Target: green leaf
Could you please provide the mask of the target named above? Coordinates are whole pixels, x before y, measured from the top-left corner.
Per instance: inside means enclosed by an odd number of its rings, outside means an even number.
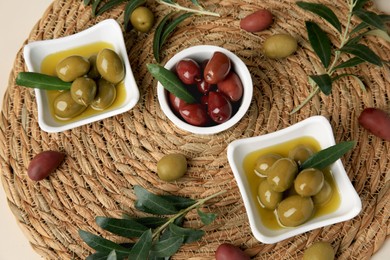
[[[130,1],[126,4],[124,14],[124,26],[125,30],[127,30],[129,25],[131,13],[138,7],[146,3],[146,0],[132,0],[134,1]]]
[[[96,13],[96,15],[100,15],[109,10],[117,6],[123,2],[127,1],[125,0],[113,0],[106,2]]]
[[[306,26],[310,43],[313,49],[319,58],[326,69],[329,65],[331,57],[331,46],[330,41],[328,36],[316,23],[307,21]]]
[[[385,31],[378,29],[374,29],[376,30],[372,30],[365,33],[364,35],[370,35],[378,37],[383,39],[388,42],[390,42],[390,38],[389,34]]]
[[[366,10],[360,9],[353,12],[356,16],[357,16],[363,21],[367,24],[384,31],[386,31],[386,27],[382,20],[380,16],[375,13]]]
[[[167,239],[156,242],[152,247],[151,253],[153,256],[162,257],[169,257],[175,254],[179,249],[183,243],[183,237],[172,236]]]
[[[84,0],[83,2],[86,7],[91,1],[92,0]]]
[[[328,7],[322,4],[312,3],[300,1],[298,1],[297,4],[300,8],[307,10],[316,14],[324,19],[332,25],[337,31],[341,32],[341,24],[338,18],[332,10]]]
[[[340,49],[341,52],[349,53],[354,55],[368,62],[378,66],[382,66],[382,62],[379,56],[372,51],[371,49],[366,46],[362,44],[348,44]]]
[[[192,3],[197,6],[201,7],[200,3],[196,0],[191,0]]]
[[[156,195],[137,185],[138,186],[134,186],[134,190],[137,197],[137,201],[136,202],[144,208],[149,210],[148,212],[153,214],[160,215],[167,215],[176,214],[178,211],[170,202],[164,199],[160,196]]]
[[[344,62],[333,68],[333,71],[339,69],[351,67],[353,67],[365,62],[365,61],[357,57],[354,57]]]
[[[147,64],[147,67],[152,76],[158,80],[166,90],[172,93],[172,94],[188,103],[194,103],[197,101],[196,100],[191,94],[184,86],[183,84],[178,77],[177,77],[175,73],[167,69],[160,65],[156,64]]]
[[[35,88],[49,90],[69,90],[71,86],[72,82],[65,82],[60,79],[57,77],[35,72],[20,72],[17,76],[15,82],[17,85],[31,88]]]
[[[101,0],[95,0],[94,2],[93,0],[92,7],[92,16],[96,16],[97,9],[99,4],[100,4]]]
[[[115,250],[113,250],[113,252],[112,250],[108,256],[107,255],[107,260],[117,260],[117,255]]]
[[[354,1],[355,5],[353,9],[353,11],[363,8],[364,6],[368,1],[369,0],[356,0]]]
[[[149,228],[151,228],[153,229],[158,227],[164,224],[168,221],[168,218],[152,217],[145,217],[143,218],[134,218],[133,220]]]
[[[108,257],[110,253],[104,252],[97,252],[95,253],[94,253],[90,255],[85,259],[87,260],[107,260]]]
[[[137,242],[133,247],[128,257],[128,259],[135,260],[141,260],[148,259],[149,254],[152,246],[152,232],[149,228],[148,230],[144,232]]]
[[[171,12],[171,13],[165,16],[160,22],[157,26],[157,27],[154,33],[153,42],[153,52],[155,60],[159,63],[160,61],[160,51],[162,43],[161,45],[160,41],[161,43],[161,36],[163,32],[163,30],[170,17],[172,16],[173,12]]]
[[[205,233],[203,230],[198,230],[187,228],[180,227],[176,225],[171,223],[169,226],[169,231],[171,232],[171,236],[175,236],[182,237],[183,239],[183,243],[189,243],[197,241],[202,238]]]
[[[196,201],[190,198],[183,197],[179,196],[169,195],[162,195],[161,197],[168,201],[178,209],[184,209],[189,207],[196,203]]]
[[[359,85],[362,90],[362,91],[366,92],[366,88],[365,85],[361,79],[357,76],[353,74],[348,73],[344,73],[344,74],[337,75],[336,77],[332,78],[332,80],[333,82],[343,77],[351,77],[355,79]]]
[[[324,74],[320,75],[311,75],[309,76],[318,86],[322,92],[326,95],[330,95],[332,88],[332,80],[329,74]]]
[[[79,235],[85,243],[93,249],[94,249],[99,252],[104,252],[109,253],[113,250],[115,250],[118,256],[119,257],[126,256],[130,253],[130,249],[128,249],[116,243],[93,234],[89,232],[83,230],[79,230]]]
[[[188,12],[183,14],[178,17],[176,17],[169,23],[165,26],[161,35],[160,44],[160,48],[161,48],[168,38],[179,24],[190,16],[194,14],[190,12]]]
[[[322,169],[330,165],[339,159],[346,153],[355,147],[356,143],[355,141],[348,141],[346,142],[342,142],[322,150],[314,154],[310,157],[301,165],[301,169],[313,168]]]
[[[213,213],[206,213],[202,211],[198,208],[197,211],[198,215],[199,215],[201,220],[203,224],[208,225],[212,223],[215,219],[217,216],[217,214]]]
[[[95,221],[96,221],[97,225],[106,230],[114,234],[119,235],[123,237],[129,238],[140,237],[148,228],[145,226],[141,224],[136,221],[129,219],[121,219],[102,217],[96,217]]]

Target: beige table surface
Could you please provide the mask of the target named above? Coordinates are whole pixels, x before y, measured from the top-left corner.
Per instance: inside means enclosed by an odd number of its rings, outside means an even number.
[[[12,67],[16,54],[21,47],[24,41],[28,36],[33,27],[43,14],[52,1],[50,0],[24,0],[14,1],[0,0],[0,61],[0,108],[2,105],[2,101],[4,93],[8,83],[9,74]],[[20,230],[15,219],[7,205],[4,191],[0,183],[0,260],[26,259],[31,260],[42,259],[32,249],[29,244],[27,239]],[[390,251],[390,239],[387,239],[386,243],[377,254],[372,257],[373,260],[380,260],[389,259]],[[390,0],[376,0],[380,8],[390,13]]]

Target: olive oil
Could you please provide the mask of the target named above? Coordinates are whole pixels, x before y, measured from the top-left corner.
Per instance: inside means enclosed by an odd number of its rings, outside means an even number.
[[[314,138],[310,137],[302,137],[287,142],[255,151],[249,154],[244,158],[243,167],[250,186],[250,193],[258,202],[257,190],[262,178],[255,174],[254,170],[255,168],[257,158],[263,155],[271,153],[279,154],[283,157],[287,157],[290,150],[299,145],[304,145],[310,148],[315,152],[320,151],[320,146]],[[340,196],[331,171],[328,168],[323,170],[325,179],[330,185],[333,191],[332,196],[326,204],[319,206],[315,205],[315,210],[311,218],[322,216],[330,213],[336,211],[340,203]],[[278,222],[276,217],[274,211],[263,208],[259,202],[257,205],[257,209],[265,226],[271,229],[277,230],[283,228]]]
[[[98,42],[86,45],[51,54],[46,57],[42,62],[41,67],[41,73],[49,75],[56,76],[56,67],[57,63],[63,59],[72,55],[79,55],[88,58],[91,56],[95,55],[101,50],[105,48],[114,49],[112,45],[106,42]],[[73,118],[69,119],[64,119],[58,118],[55,114],[53,105],[55,98],[62,92],[58,91],[48,90],[46,92],[48,100],[50,107],[50,112],[57,121],[62,123],[66,123],[75,121],[101,113],[102,111],[94,109],[90,106],[83,112],[79,115]],[[108,108],[103,111],[111,110],[116,108],[123,104],[125,100],[126,96],[126,92],[123,80],[116,87],[116,98],[113,104]]]

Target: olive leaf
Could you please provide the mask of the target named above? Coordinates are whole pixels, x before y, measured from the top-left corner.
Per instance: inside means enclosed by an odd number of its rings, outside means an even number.
[[[390,38],[389,34],[385,31],[377,29],[375,30],[371,30],[365,33],[364,35],[371,35],[376,36],[383,39],[388,42],[390,42]]]
[[[355,11],[363,8],[364,6],[369,0],[354,0],[354,6],[353,11]]]
[[[337,31],[341,32],[341,24],[338,18],[332,10],[328,7],[322,4],[313,3],[307,2],[299,1],[295,3],[301,8],[307,10],[316,14],[324,19],[332,25]]]
[[[188,13],[184,13],[182,14],[178,17],[173,20],[165,26],[164,27],[161,37],[160,44],[160,49],[164,43],[165,43],[167,39],[172,33],[177,26],[182,22],[189,17],[193,15],[193,13],[189,12]]]
[[[361,44],[348,44],[340,49],[341,52],[352,54],[360,58],[361,59],[378,66],[382,66],[382,62],[379,56],[373,52],[370,48],[365,45]]]
[[[176,236],[172,236],[164,240],[159,241],[152,246],[151,252],[150,252],[152,256],[159,257],[168,257],[174,255],[179,249],[183,244],[185,238]]]
[[[153,40],[153,44],[152,49],[153,47],[153,54],[155,59],[159,64],[160,60],[160,50],[162,45],[161,42],[161,36],[163,32],[163,30],[170,17],[173,13],[170,13],[163,18],[157,26],[156,31],[155,29]]]
[[[120,219],[104,217],[98,216],[100,217],[96,217],[95,221],[97,225],[106,230],[114,234],[119,235],[123,237],[130,238],[139,237],[148,229],[147,227],[132,219]]]
[[[96,16],[97,10],[99,5],[101,1],[102,0],[94,0],[92,3],[92,16]]]
[[[333,70],[341,69],[344,68],[353,67],[358,65],[364,62],[365,62],[365,61],[358,57],[354,57],[346,61],[341,63],[333,68]]]
[[[302,169],[312,168],[323,169],[329,166],[333,163],[339,159],[346,153],[355,147],[356,143],[356,141],[345,141],[347,142],[342,142],[322,150],[314,154],[305,161],[300,167]]]
[[[169,226],[170,235],[173,236],[183,237],[183,243],[189,243],[197,241],[202,238],[205,233],[203,230],[197,230],[189,228],[186,228],[180,227],[172,223]]]
[[[151,217],[135,218],[130,216],[126,214],[122,214],[122,219],[125,219],[132,220],[148,228],[154,229],[168,221],[168,218],[158,217]]]
[[[351,77],[356,80],[356,81],[360,87],[362,91],[366,92],[366,88],[365,85],[361,79],[357,76],[353,74],[348,73],[344,73],[344,74],[337,75],[336,77],[332,78],[332,80],[333,82],[338,80],[339,79],[343,77]]]
[[[148,230],[144,232],[134,246],[132,247],[131,251],[128,256],[128,259],[135,260],[141,260],[148,259],[149,253],[152,247],[152,233],[151,229],[148,229]]]
[[[167,215],[176,214],[179,210],[174,207],[171,203],[163,198],[148,191],[140,186],[135,186],[134,191],[137,197],[136,204],[144,210],[149,213],[161,215]]]
[[[117,260],[117,254],[115,250],[112,250],[109,254],[106,259],[109,260]]]
[[[108,253],[106,252],[97,252],[90,255],[85,259],[88,260],[107,260],[108,257],[112,251]]]
[[[315,82],[322,92],[326,95],[330,95],[332,88],[332,80],[329,74],[324,74],[320,75],[309,75],[310,78]]]
[[[213,213],[206,213],[202,211],[198,208],[197,211],[198,215],[199,215],[201,220],[203,224],[207,225],[213,222],[217,216],[217,214]]]
[[[127,0],[112,0],[107,2],[96,11],[96,16],[98,16],[111,9],[126,1]]]
[[[359,9],[353,12],[353,14],[357,16],[363,21],[367,24],[384,31],[386,31],[386,27],[380,16],[375,13],[367,11],[368,10]]]
[[[313,49],[317,55],[320,59],[326,69],[329,65],[331,58],[331,46],[330,41],[328,36],[316,23],[307,21],[306,26],[308,34],[309,41]]]

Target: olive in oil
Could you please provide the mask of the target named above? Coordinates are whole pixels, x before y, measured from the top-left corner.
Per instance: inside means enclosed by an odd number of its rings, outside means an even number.
[[[310,137],[302,137],[284,143],[258,150],[249,154],[244,158],[243,167],[250,186],[250,193],[258,202],[257,190],[262,178],[257,175],[254,170],[256,165],[256,160],[261,156],[272,153],[274,154],[278,154],[283,157],[288,157],[289,151],[299,145],[304,145],[310,148],[315,152],[320,151],[320,146],[314,138]],[[329,168],[321,170],[323,171],[325,180],[329,183],[333,191],[331,198],[326,204],[320,206],[316,205],[312,218],[322,216],[330,213],[336,211],[340,204],[340,195],[334,180],[332,173]],[[266,209],[262,207],[260,201],[257,205],[257,209],[264,225],[271,229],[277,230],[283,228],[278,222],[274,211]]]
[[[41,73],[49,75],[56,76],[56,67],[57,63],[63,59],[72,55],[79,55],[88,58],[91,56],[95,55],[101,50],[105,48],[114,49],[112,45],[106,42],[98,42],[78,47],[55,53],[49,55],[42,61],[41,68]],[[75,121],[101,113],[103,111],[95,110],[90,106],[83,112],[79,115],[70,119],[62,119],[55,116],[53,104],[55,99],[61,92],[52,90],[47,90],[46,93],[50,107],[50,112],[57,121],[62,122],[71,122]],[[123,104],[126,97],[126,92],[123,80],[116,87],[116,98],[113,104],[109,108],[105,109],[105,111],[117,108],[118,107]]]

